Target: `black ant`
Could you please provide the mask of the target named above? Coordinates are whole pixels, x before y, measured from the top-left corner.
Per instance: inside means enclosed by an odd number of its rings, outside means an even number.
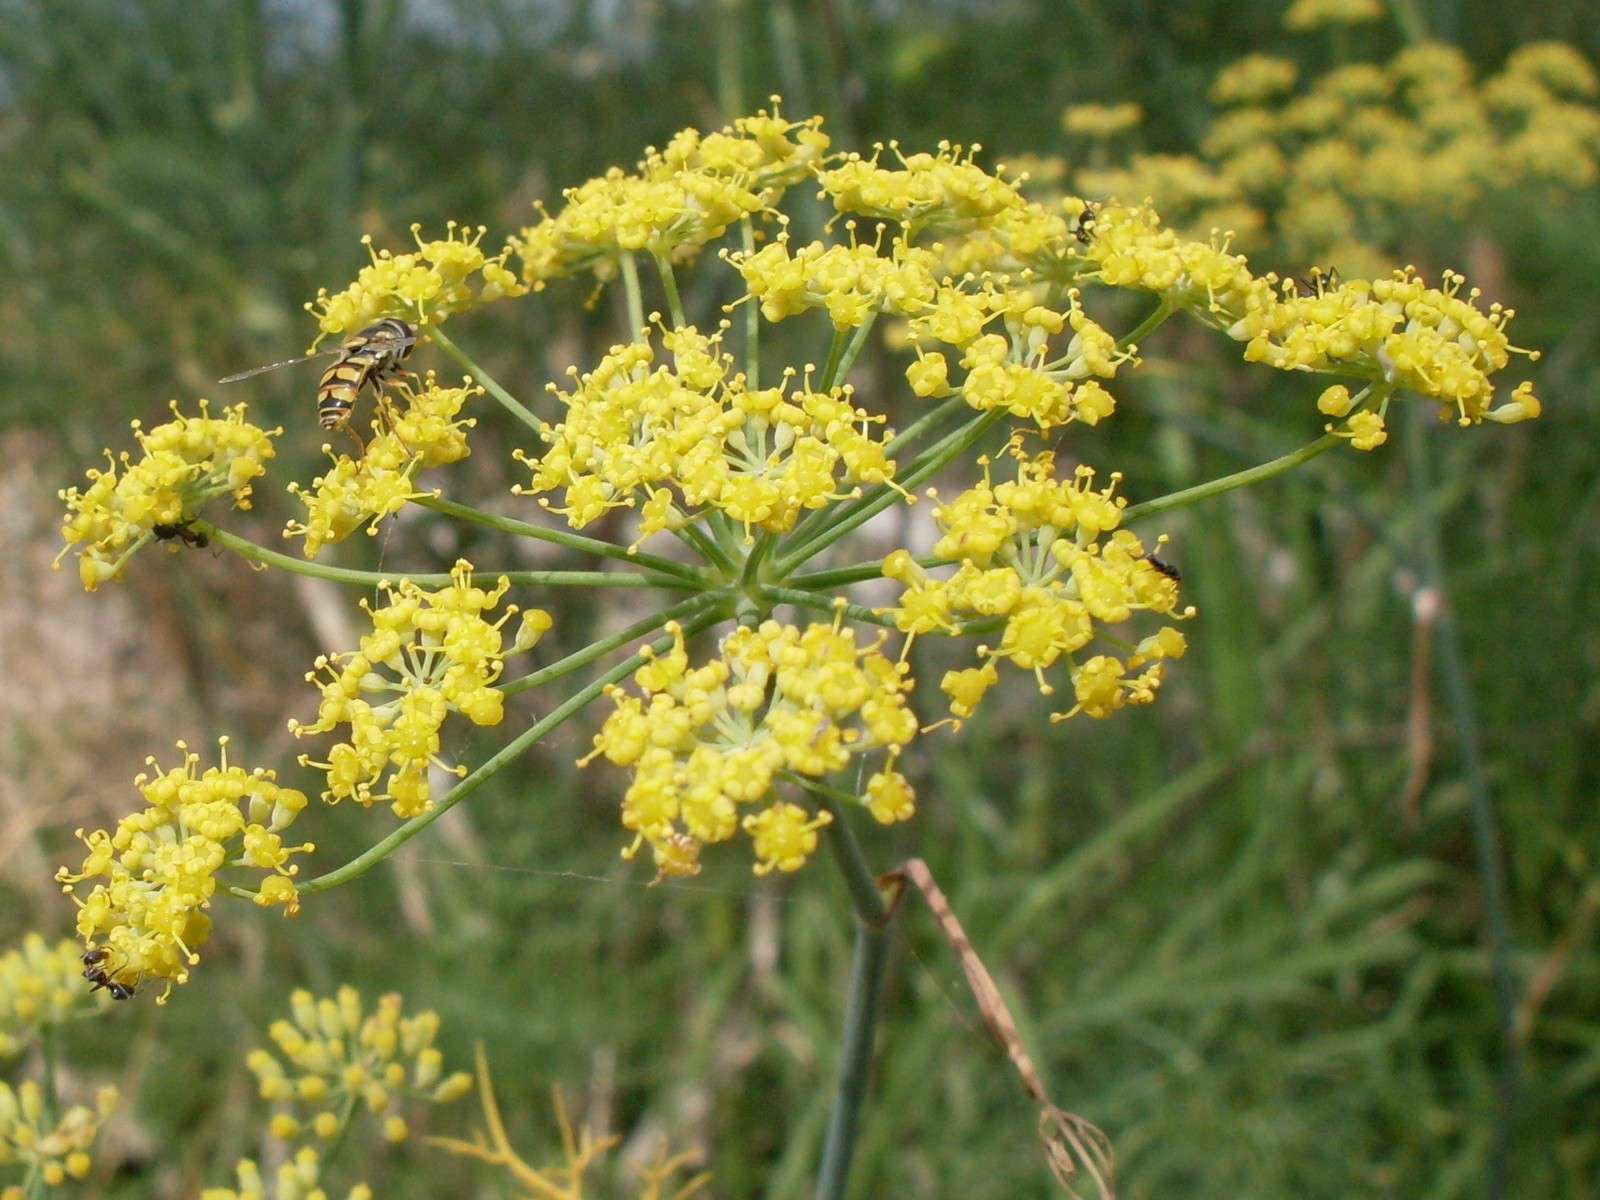
[[[1152,554],[1146,554],[1144,559],[1153,569],[1176,584],[1182,581],[1182,574],[1178,567]]]
[[[175,523],[156,523],[150,528],[154,536],[158,541],[180,540],[186,545],[197,549],[206,548],[210,543],[209,535],[192,527],[195,518],[191,516]]]
[[[1097,219],[1097,208],[1093,205],[1086,202],[1081,212],[1075,217],[1069,220],[1069,228],[1074,237],[1082,244],[1087,245],[1093,240],[1093,234],[1092,227]]]
[[[1313,266],[1307,276],[1295,279],[1293,283],[1296,294],[1302,298],[1313,298],[1338,288],[1340,284],[1340,276],[1336,267],[1331,266],[1325,269]]]
[[[113,999],[119,1001],[131,998],[135,993],[135,988],[123,984],[112,977],[100,964],[106,959],[108,952],[103,948],[94,948],[83,951],[80,959],[86,965],[82,975],[92,983],[91,992],[103,989],[107,990]]]

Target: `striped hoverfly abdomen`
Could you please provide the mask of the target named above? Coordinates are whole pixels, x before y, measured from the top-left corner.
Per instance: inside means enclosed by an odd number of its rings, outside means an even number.
[[[360,445],[361,439],[348,424],[362,388],[371,384],[383,405],[383,385],[386,380],[405,373],[401,365],[410,354],[418,339],[417,327],[397,318],[384,318],[368,325],[349,337],[336,349],[281,361],[226,377],[219,382],[230,383],[327,354],[337,355],[336,361],[323,373],[317,391],[318,421],[325,430],[346,429]]]

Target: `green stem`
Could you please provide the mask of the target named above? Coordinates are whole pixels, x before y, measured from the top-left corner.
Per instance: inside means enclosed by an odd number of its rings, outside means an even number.
[[[792,587],[823,591],[867,581],[883,577],[882,560],[875,561],[789,576],[786,582]],[[934,555],[925,555],[915,558],[916,563],[925,568],[935,568],[956,565],[954,561],[941,558]]]
[[[842,609],[845,615],[851,619],[888,628],[896,628],[895,622],[872,609],[853,603],[842,604],[817,592],[777,586],[764,586],[759,590],[762,597],[771,603],[785,603],[823,613],[832,614]]]
[[[1488,1165],[1487,1193],[1491,1200],[1501,1200],[1510,1195],[1521,1067],[1515,1021],[1518,986],[1511,964],[1511,939],[1503,845],[1489,777],[1482,755],[1478,720],[1466,658],[1452,609],[1438,525],[1429,489],[1428,426],[1432,423],[1421,407],[1408,416],[1407,455],[1419,528],[1420,572],[1423,586],[1433,589],[1440,601],[1436,622],[1441,671],[1458,738],[1458,749],[1470,799],[1473,839],[1482,899],[1494,1003],[1502,1042],[1497,1083],[1497,1108]]]
[[[640,652],[617,664],[580,690],[466,776],[428,811],[403,823],[369,849],[341,867],[298,885],[301,895],[316,894],[344,884],[365,874],[502,771],[530,747],[573,716],[604,691],[605,687],[617,682],[648,661],[648,655]],[[684,627],[686,637],[723,619],[724,614],[714,611],[702,615]],[[658,653],[670,647],[672,639],[665,636],[652,643],[652,649]]]
[[[675,329],[682,328],[687,324],[672,265],[668,256],[661,252],[654,252],[653,256],[666,296],[670,318]]]
[[[869,313],[861,325],[857,327],[843,351],[842,355],[831,363],[831,368],[824,376],[819,390],[825,393],[842,384],[863,349],[877,317],[877,313]]]
[[[51,1024],[47,1023],[40,1027],[40,1041],[45,1109],[46,1122],[54,1126],[59,1110],[58,1103],[55,1032]]]
[[[889,913],[876,879],[848,819],[848,813],[860,808],[860,798],[791,770],[780,772],[784,779],[809,791],[833,819],[826,828],[830,849],[850,891],[855,914],[859,920],[881,928],[887,921]]]
[[[1204,483],[1130,506],[1123,510],[1121,519],[1124,524],[1141,518],[1188,505],[1277,476],[1333,448],[1346,440],[1333,431],[1297,450],[1265,463]]]
[[[732,575],[737,573],[734,560],[713,537],[695,525],[691,524],[672,530],[677,536],[711,563],[726,573]]]
[[[443,587],[451,584],[454,578],[448,573],[418,573],[382,572],[336,567],[305,560],[268,549],[203,520],[192,521],[193,528],[221,546],[249,560],[305,576],[364,587],[409,582],[425,587]],[[674,576],[625,572],[551,571],[514,570],[510,571],[474,571],[470,577],[475,584],[492,587],[500,577],[520,586],[639,588],[646,587],[685,590],[701,587],[700,583]]]
[[[320,1155],[320,1161],[323,1169],[334,1160],[348,1139],[358,1101],[358,1095],[353,1092],[347,1097],[341,1113],[339,1126],[332,1141]]]
[[[760,303],[752,297],[745,301],[745,329],[746,389],[752,391],[759,390],[760,370],[759,344],[760,340]],[[755,250],[753,223],[747,215],[741,219],[741,239],[745,256],[753,255]]]
[[[776,542],[776,537],[768,531],[763,531],[758,537],[746,556],[740,574],[740,584],[747,586],[757,582],[760,567]]]
[[[952,413],[968,407],[965,396],[957,393],[922,415],[904,430],[896,434],[885,446],[885,453],[890,456],[901,447],[918,438],[929,428],[942,422]]]
[[[860,500],[834,512],[833,518],[814,538],[797,546],[774,562],[774,574],[784,579],[794,567],[814,556],[902,498],[901,492],[880,484]],[[916,460],[900,482],[907,493],[929,478],[974,444],[1006,415],[1002,409],[979,415],[935,444]]]
[[[542,431],[546,424],[514,397],[485,371],[437,327],[429,332],[430,339],[452,358],[503,407],[536,432]]]
[[[1118,340],[1117,345],[1119,349],[1135,346],[1151,332],[1165,322],[1176,310],[1168,299],[1163,298],[1152,312],[1132,330]]]
[[[845,330],[841,329],[835,329],[832,336],[827,359],[820,378],[824,381],[831,379],[838,364],[841,360],[848,342]],[[824,386],[819,389],[825,392],[828,387]]]
[[[628,341],[632,343],[641,337],[645,328],[645,319],[642,301],[642,295],[636,261],[631,253],[619,254],[619,262],[625,289],[628,317],[631,327],[628,332]]]
[[[878,1012],[887,964],[889,911],[859,845],[846,820],[846,805],[853,805],[856,799],[801,777],[796,777],[834,817],[824,832],[849,889],[855,911],[855,936],[838,1075],[813,1200],[843,1200],[859,1131],[861,1112],[868,1086]]]
[[[723,591],[703,593],[652,615],[581,649],[545,667],[503,685],[500,690],[508,697],[543,685],[568,674],[626,644],[657,629],[669,621],[691,616],[713,603],[729,601],[733,593]]]
[[[693,567],[663,557],[629,549],[612,543],[499,515],[438,497],[424,497],[415,501],[419,506],[504,532],[548,542],[585,553],[639,565],[659,573],[680,578],[697,587],[704,586],[705,580]]]

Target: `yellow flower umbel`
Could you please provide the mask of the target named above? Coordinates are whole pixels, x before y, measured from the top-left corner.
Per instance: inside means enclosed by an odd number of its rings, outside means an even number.
[[[348,335],[386,316],[402,319],[423,329],[440,324],[451,315],[503,297],[519,295],[524,289],[505,264],[506,251],[487,257],[479,246],[486,227],[469,230],[451,221],[445,239],[423,240],[420,225],[411,226],[417,250],[401,254],[373,250],[371,236],[362,238],[372,261],[345,290],[331,295],[324,289],[305,307],[318,321],[320,331],[313,348],[326,337]]]
[[[235,1171],[237,1183],[236,1188],[206,1188],[201,1191],[201,1200],[330,1200],[330,1194],[321,1185],[322,1163],[316,1149],[306,1145],[278,1167],[270,1187],[263,1179],[255,1160],[243,1159],[238,1162]],[[344,1200],[372,1200],[373,1192],[366,1183],[357,1183],[344,1193]]]
[[[886,762],[867,782],[865,802],[875,819],[885,824],[909,818],[915,808],[913,790],[894,768],[895,757],[917,732],[916,718],[905,702],[910,683],[905,667],[882,656],[876,645],[858,646],[853,632],[839,625],[813,624],[804,630],[769,619],[757,628],[739,628],[726,637],[717,658],[691,669],[679,627],[669,626],[678,641],[672,650],[639,668],[634,677],[642,697],[612,687],[608,692],[617,707],[595,738],[594,753],[633,770],[623,803],[622,824],[637,835],[623,856],[630,859],[645,842],[652,847],[660,876],[691,875],[698,871],[701,845],[729,840],[741,828],[753,839],[757,874],[797,871],[817,846],[817,831],[832,819],[771,796],[780,771],[821,779],[876,749],[887,749]]]
[[[894,465],[884,454],[882,437],[875,428],[883,419],[855,406],[848,386],[813,392],[808,374],[795,391],[792,371],[778,387],[751,390],[714,339],[688,326],[662,335],[673,365],[655,365],[655,348],[644,342],[614,347],[594,371],[578,377],[572,393],[551,389],[567,408],[564,421],[543,431],[549,449],[537,461],[517,453],[532,471],[531,493],[562,492],[560,507],[540,501],[579,529],[617,506],[640,508],[640,540],[661,529],[679,527],[708,508],[719,509],[741,525],[776,532],[789,531],[803,512],[847,495],[859,484],[891,481]]]
[[[287,489],[307,507],[305,522],[289,521],[283,535],[302,538],[305,557],[314,558],[324,545],[341,541],[363,525],[374,534],[383,518],[399,511],[409,501],[430,494],[416,490],[412,480],[417,470],[456,462],[470,454],[466,433],[476,422],[459,416],[466,403],[484,391],[465,379],[461,387],[441,387],[430,371],[419,390],[401,387],[393,389],[403,403],[397,404],[393,393],[372,425],[373,436],[358,459],[342,453],[333,456],[333,466],[307,490],[292,482]]]
[[[326,801],[335,802],[348,797],[365,806],[387,800],[397,816],[408,818],[426,811],[431,802],[430,764],[465,774],[464,767],[451,768],[440,759],[440,727],[451,712],[459,712],[480,727],[499,723],[503,715],[503,695],[496,686],[506,655],[531,648],[550,626],[550,615],[536,608],[524,614],[511,648],[503,648],[502,625],[519,610],[512,604],[492,623],[484,615],[498,604],[510,585],[503,577],[491,590],[473,585],[469,562],[457,561],[450,586],[430,592],[407,580],[387,588],[388,602],[376,608],[362,600],[374,626],[356,651],[320,657],[308,679],[321,687],[322,699],[315,723],[289,722],[296,737],[327,732],[349,725],[348,740],[333,746],[325,761],[299,760],[327,773]]]
[[[150,979],[166,981],[163,1002],[173,985],[185,982],[212,925],[206,911],[225,867],[264,872],[253,899],[262,906],[281,905],[290,914],[299,908],[291,857],[314,847],[285,845],[282,836],[308,802],[304,793],[278,785],[272,771],[229,765],[226,738],[220,739],[220,765],[199,769],[199,756],[177,743],[184,756],[181,765],[163,770],[153,758],[148,761],[155,775],[140,774],[134,781],[149,806],[122,819],[114,831],[76,832],[89,851],[77,873],[61,867],[56,877],[78,906],[77,932],[107,979],[131,991]],[[87,897],[78,895],[79,884],[97,879]]]
[[[143,454],[136,462],[127,452],[115,457],[107,450],[108,470],[89,469],[86,489],[70,488],[59,493],[68,510],[63,526],[64,554],[79,542],[79,572],[85,589],[92,591],[108,580],[117,579],[130,555],[155,537],[173,539],[207,502],[220,495],[231,494],[236,508],[249,509],[253,480],[265,472],[264,463],[275,454],[271,440],[281,429],[264,430],[245,421],[245,405],[224,408],[222,417],[211,417],[207,402],[201,399],[199,417],[184,417],[173,403],[174,419],[146,431],[137,420],[132,425]]]
[[[37,1083],[28,1079],[15,1088],[0,1080],[0,1167],[18,1166],[50,1188],[87,1177],[92,1165],[89,1151],[100,1129],[117,1104],[118,1094],[114,1087],[99,1088],[93,1106],[74,1104],[53,1121],[47,1114],[44,1093]],[[0,1188],[2,1200],[21,1200],[25,1193],[21,1185]]]
[[[297,990],[290,996],[291,1020],[277,1020],[268,1030],[278,1052],[255,1048],[245,1062],[258,1081],[259,1096],[279,1106],[269,1126],[275,1137],[288,1141],[312,1136],[326,1143],[339,1137],[355,1108],[364,1108],[380,1126],[385,1139],[398,1143],[409,1135],[404,1103],[448,1103],[470,1092],[473,1078],[463,1071],[445,1075],[442,1054],[434,1045],[439,1027],[439,1016],[430,1009],[404,1016],[402,996],[392,993],[381,996],[372,1012],[365,1012],[360,992],[347,985],[333,997],[315,998],[309,991]]]
[[[1405,389],[1440,402],[1442,416],[1453,416],[1464,427],[1486,419],[1510,424],[1538,416],[1541,409],[1528,384],[1520,385],[1506,404],[1491,409],[1495,389],[1491,376],[1507,366],[1513,353],[1539,355],[1511,345],[1504,329],[1514,313],[1495,302],[1486,312],[1477,307],[1477,289],[1462,293],[1463,276],[1446,271],[1442,288],[1432,288],[1409,269],[1375,281],[1355,280],[1332,287],[1319,285],[1308,295],[1287,287],[1281,297],[1246,314],[1229,328],[1229,336],[1247,343],[1244,357],[1290,371],[1331,370],[1374,378],[1391,387]]]
[[[1057,481],[1051,452],[1029,456],[1014,442],[1015,479],[994,485],[989,479],[935,508],[934,516],[943,534],[933,553],[960,566],[945,579],[932,576],[902,549],[885,560],[884,573],[906,585],[897,607],[891,610],[898,627],[909,635],[961,632],[962,621],[987,619],[1001,625],[999,644],[979,647],[980,666],[947,673],[942,684],[957,720],[967,717],[998,676],[993,662],[1002,658],[1034,674],[1044,694],[1054,692],[1044,673],[1065,658],[1076,703],[1057,719],[1081,712],[1102,718],[1126,704],[1151,702],[1162,677],[1162,660],[1183,655],[1186,642],[1175,627],[1165,626],[1119,655],[1078,656],[1104,626],[1126,622],[1141,610],[1186,619],[1194,610],[1179,611],[1176,571],[1149,555],[1138,537],[1118,527],[1124,502],[1112,495],[1118,476],[1104,489],[1093,488],[1094,471],[1081,466],[1070,481]]]
[[[828,144],[817,117],[805,122],[788,122],[774,111],[740,119],[720,132],[703,135],[692,128],[680,132],[661,150],[650,150],[633,174],[616,169],[564,193],[565,205],[553,216],[538,206],[543,220],[510,239],[508,247],[522,260],[522,281],[537,289],[551,279],[593,269],[602,279],[614,276],[619,257],[641,251],[666,258],[690,252],[723,235],[730,224],[773,207],[786,189],[805,177],[820,160]]]
[[[16,1055],[46,1026],[70,1021],[98,1010],[106,998],[87,995],[82,974],[84,967],[79,944],[66,938],[52,945],[41,935],[29,932],[19,946],[0,955],[0,1060]]]

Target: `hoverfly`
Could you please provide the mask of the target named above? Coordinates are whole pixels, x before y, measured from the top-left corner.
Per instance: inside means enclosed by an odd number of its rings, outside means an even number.
[[[417,327],[396,318],[384,318],[365,327],[345,340],[338,348],[279,361],[226,377],[220,383],[233,383],[266,372],[331,354],[339,356],[322,374],[317,393],[319,425],[326,430],[345,429],[362,446],[361,438],[349,425],[356,402],[363,387],[371,384],[379,399],[380,409],[384,404],[383,384],[388,379],[411,375],[399,365],[407,358],[418,339]]]
[[[91,992],[106,989],[114,1000],[125,1000],[131,998],[135,993],[137,985],[130,987],[118,981],[101,965],[109,953],[103,948],[93,948],[83,952],[80,960],[86,965],[82,975],[92,983]]]

